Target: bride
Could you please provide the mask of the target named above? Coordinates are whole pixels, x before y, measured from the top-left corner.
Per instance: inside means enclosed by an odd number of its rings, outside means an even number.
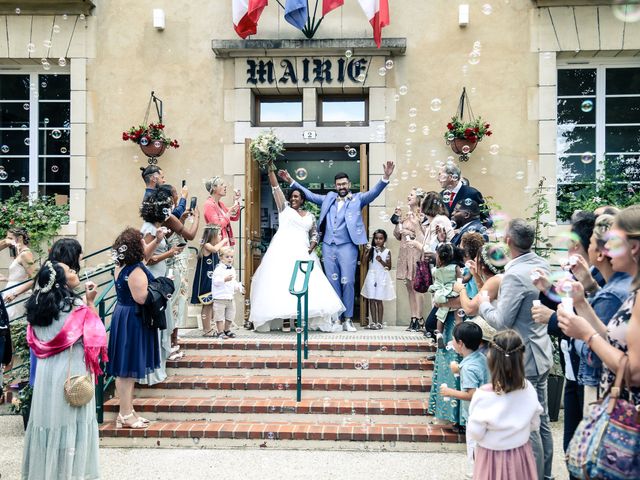
[[[346,309],[324,274],[320,263],[316,255],[311,253],[317,244],[317,234],[315,218],[312,214],[301,209],[305,202],[304,192],[296,189],[290,191],[288,203],[280,188],[274,172],[269,170],[268,177],[279,214],[279,227],[252,279],[250,298],[251,305],[250,320],[258,332],[265,332],[282,329],[283,319],[297,319],[297,297],[289,293],[289,287],[296,260],[311,260],[315,262],[308,285],[308,306],[309,330],[333,331],[333,321]],[[300,271],[295,289],[300,289],[304,275]]]

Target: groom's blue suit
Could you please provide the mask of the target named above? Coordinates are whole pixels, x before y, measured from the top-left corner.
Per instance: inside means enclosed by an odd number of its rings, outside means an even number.
[[[343,200],[339,199],[337,192],[330,192],[325,195],[315,194],[295,181],[291,187],[300,189],[305,193],[307,200],[321,207],[320,215],[318,221],[318,229],[322,237],[323,261],[325,272],[334,289],[344,304],[346,309],[343,315],[347,319],[353,317],[356,266],[358,258],[358,245],[366,244],[368,240],[367,233],[362,219],[361,210],[379,196],[387,185],[388,181],[380,180],[372,189],[366,192],[351,194]],[[340,201],[345,202],[341,207]]]

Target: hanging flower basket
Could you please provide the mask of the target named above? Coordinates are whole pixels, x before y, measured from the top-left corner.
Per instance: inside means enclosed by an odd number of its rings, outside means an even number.
[[[151,141],[147,141],[143,143],[140,143],[140,147],[142,151],[146,156],[151,157],[160,157],[165,151],[168,145],[159,140],[153,140]]]
[[[478,143],[486,136],[492,136],[489,124],[484,122],[481,117],[475,118],[471,109],[466,93],[466,89],[463,88],[457,113],[447,125],[447,129],[444,136],[447,145],[449,145],[454,153],[458,154],[460,161],[468,161],[470,153],[474,151]],[[468,120],[463,119],[466,112]],[[467,110],[465,113],[465,106]]]
[[[165,126],[160,123],[155,124],[151,123],[147,125],[140,125],[137,127],[131,127],[129,130],[122,133],[122,137],[123,141],[131,141],[138,144],[145,155],[151,158],[155,158],[161,156],[165,151],[167,147],[178,148],[180,146],[177,140],[173,140],[166,136],[164,130]]]

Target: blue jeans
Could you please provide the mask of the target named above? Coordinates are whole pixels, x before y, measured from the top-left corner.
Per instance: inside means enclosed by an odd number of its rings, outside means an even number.
[[[552,478],[553,440],[549,423],[548,406],[547,383],[549,371],[537,376],[527,377],[537,392],[538,398],[543,410],[540,416],[540,430],[531,432],[530,439],[536,463],[539,480],[549,479]]]

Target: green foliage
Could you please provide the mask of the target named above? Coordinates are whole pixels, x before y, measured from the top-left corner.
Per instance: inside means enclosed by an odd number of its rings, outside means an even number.
[[[640,203],[640,187],[633,185],[630,176],[623,170],[616,171],[611,162],[604,162],[604,174],[600,175],[595,183],[577,183],[570,185],[564,185],[558,188],[557,213],[557,219],[564,221],[568,221],[576,210],[593,211],[600,206],[611,205],[621,208]]]
[[[474,143],[481,140],[485,136],[491,136],[490,125],[484,121],[481,117],[479,117],[468,122],[464,122],[455,115],[447,125],[447,129],[444,134],[445,140],[452,140],[455,138],[464,139]]]
[[[11,405],[11,412],[15,414],[25,415],[30,410],[31,406],[32,399],[33,393],[33,387],[28,384],[19,391],[17,400],[14,399]]]
[[[28,231],[31,241],[31,248],[37,255],[42,255],[45,251],[44,246],[48,244],[58,232],[61,226],[68,223],[69,219],[68,213],[69,209],[68,204],[62,205],[56,205],[53,198],[44,196],[35,198],[30,201],[18,192],[3,203],[0,209],[0,238],[4,237],[8,229],[15,227],[23,227]]]
[[[535,239],[533,249],[536,254],[544,258],[548,258],[551,254],[552,250],[552,245],[545,233],[551,224],[543,219],[546,215],[547,219],[550,214],[549,202],[545,194],[545,189],[544,185],[546,178],[542,177],[532,195],[532,202],[526,209],[532,214],[526,220],[535,226]]]

